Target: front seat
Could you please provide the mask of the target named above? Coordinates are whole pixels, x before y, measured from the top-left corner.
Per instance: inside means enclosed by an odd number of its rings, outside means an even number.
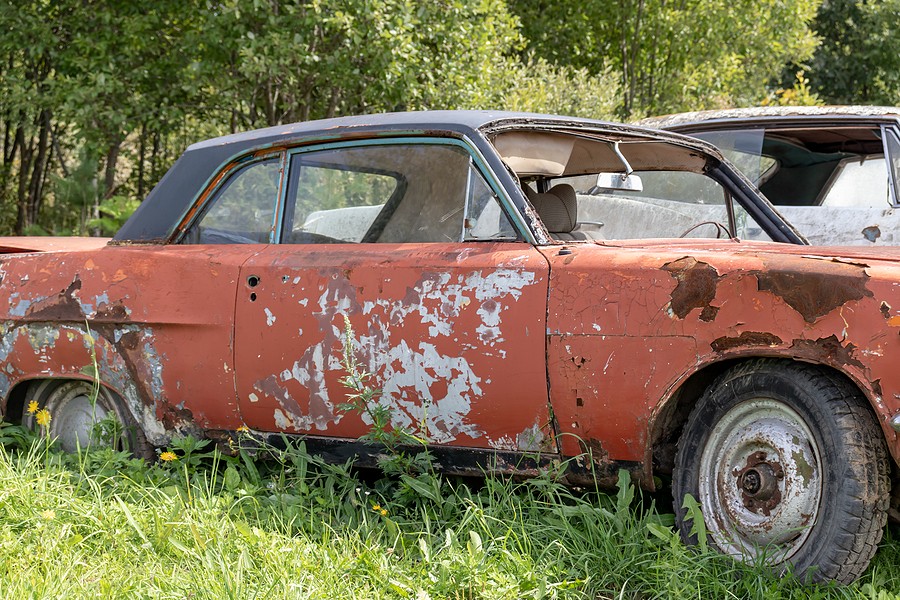
[[[574,241],[594,239],[591,235],[583,231],[576,231],[577,223],[577,201],[575,189],[570,184],[557,184],[544,193],[533,192],[528,186],[524,186],[526,196],[532,204],[546,228],[554,239],[565,241]]]

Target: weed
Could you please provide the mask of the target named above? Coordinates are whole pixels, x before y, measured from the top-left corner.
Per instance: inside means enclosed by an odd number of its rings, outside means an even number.
[[[393,411],[389,399],[383,401],[383,390],[371,384],[374,376],[361,367],[356,355],[356,345],[354,331],[349,320],[345,315],[344,344],[341,363],[345,373],[340,382],[347,390],[347,402],[339,404],[340,410],[356,412],[369,426],[369,431],[359,439],[383,446],[387,453],[378,462],[386,474],[396,475],[434,472],[434,457],[427,451],[428,443],[427,434],[422,436],[417,435],[407,428],[393,425]],[[423,422],[421,430],[428,432]]]

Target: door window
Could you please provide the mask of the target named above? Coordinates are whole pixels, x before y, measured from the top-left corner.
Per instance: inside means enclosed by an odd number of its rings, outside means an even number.
[[[291,244],[318,243],[366,243],[455,242],[485,239],[516,239],[515,233],[496,196],[472,162],[470,155],[462,148],[450,144],[404,143],[379,145],[355,145],[326,150],[298,153],[292,157],[281,238],[281,242]]]
[[[212,196],[198,222],[191,227],[181,242],[188,244],[219,244],[268,243],[274,226],[275,207],[277,203],[281,172],[281,160],[279,156],[242,166],[231,174]]]

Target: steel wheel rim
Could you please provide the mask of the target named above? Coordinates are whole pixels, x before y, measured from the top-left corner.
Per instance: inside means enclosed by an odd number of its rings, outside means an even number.
[[[768,398],[755,398],[740,403],[728,410],[712,430],[701,455],[698,488],[699,500],[708,531],[716,545],[723,553],[742,558],[763,558],[772,564],[790,559],[804,544],[819,516],[822,491],[821,459],[818,443],[803,418],[783,402]]]
[[[95,424],[111,414],[121,424],[121,419],[113,407],[102,393],[98,393],[95,403],[91,401],[92,390],[83,385],[65,386],[55,391],[48,400],[45,407],[50,413],[51,417],[49,434],[64,452],[73,453],[97,444],[92,436]]]

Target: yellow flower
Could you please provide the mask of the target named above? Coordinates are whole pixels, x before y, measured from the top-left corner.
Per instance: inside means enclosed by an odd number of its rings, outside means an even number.
[[[38,410],[39,406],[37,402],[33,400],[29,402],[27,410],[28,414],[35,414]]]
[[[374,504],[372,507],[372,511],[376,512],[380,512],[381,509],[382,511],[382,507],[378,504]]]
[[[46,510],[45,510],[40,513],[42,518],[46,520],[52,520],[54,519],[56,515],[54,510],[50,509]]]
[[[248,427],[246,425],[242,425],[235,431],[243,433],[247,433],[250,431]]]
[[[382,517],[383,516],[387,516],[388,512],[386,509],[381,509],[380,513]]]
[[[176,460],[178,458],[176,454],[170,451],[165,451],[160,454],[160,460],[168,462]]]
[[[42,427],[48,426],[52,418],[50,412],[46,409],[42,409],[37,411],[35,415],[35,420],[38,425]]]

